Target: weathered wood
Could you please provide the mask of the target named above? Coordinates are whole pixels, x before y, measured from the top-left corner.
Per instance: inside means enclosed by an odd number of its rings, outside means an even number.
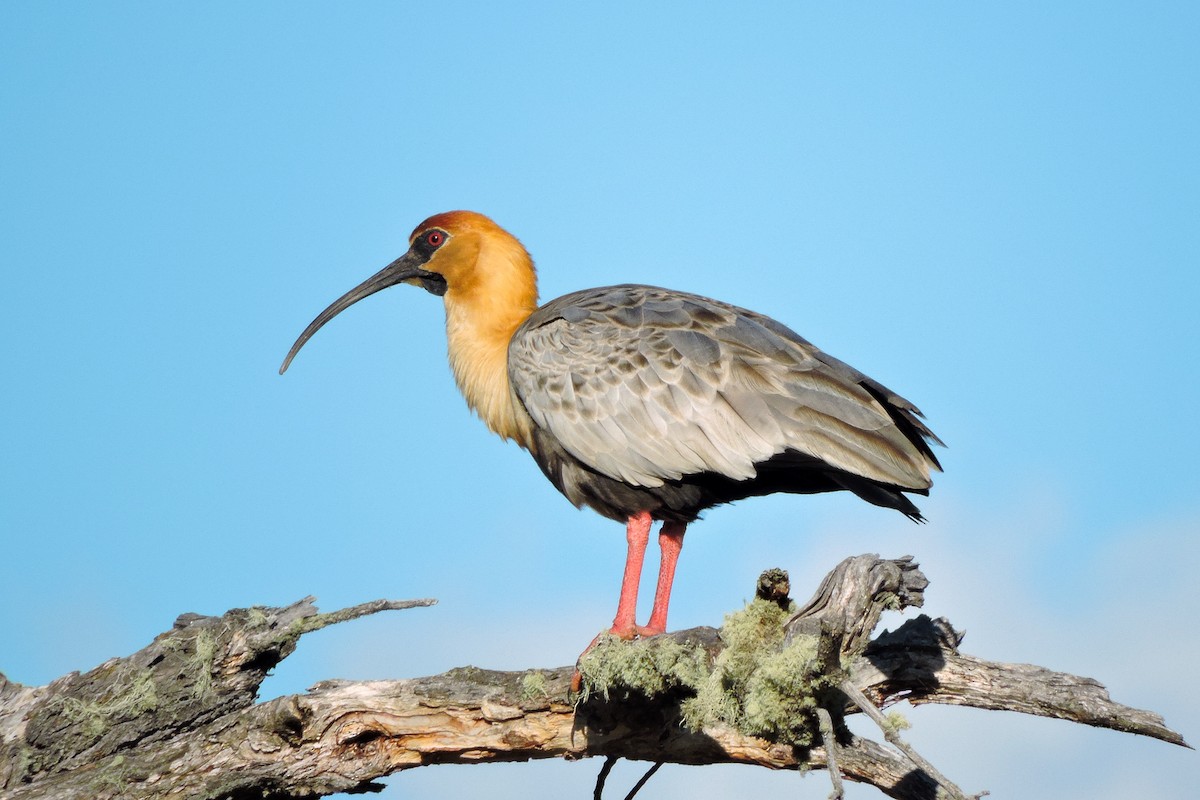
[[[160,743],[174,741],[182,733],[228,717],[232,713],[251,706],[268,671],[293,652],[301,635],[340,621],[388,609],[399,609],[432,604],[434,600],[378,601],[329,614],[319,614],[310,597],[283,608],[233,609],[221,617],[181,614],[171,630],[159,635],[151,644],[129,657],[107,661],[85,674],[71,673],[44,687],[24,687],[0,677],[0,790],[74,770],[94,771],[99,763],[124,763],[125,753],[134,748],[148,751]],[[112,771],[103,774],[103,781],[111,781]]]
[[[503,672],[467,668],[413,680],[318,684],[308,694],[279,698],[232,714],[153,748],[135,748],[69,772],[60,772],[3,793],[4,800],[140,798],[217,798],[247,796],[265,790],[268,797],[298,797],[368,789],[375,778],[413,767],[442,763],[474,763],[604,755],[686,764],[743,763],[778,769],[824,768],[826,754],[819,748],[806,753],[720,727],[693,734],[657,706],[626,711],[636,723],[605,727],[579,723],[567,693],[573,667],[545,671]],[[932,795],[905,791],[914,778],[912,767],[876,744],[859,739],[839,748],[841,770],[847,778],[879,786],[892,796],[918,798]]]
[[[1024,711],[1186,743],[1156,715],[1113,703],[1097,682],[1035,667],[988,662],[958,653],[959,636],[947,622],[920,617],[870,641],[869,634],[885,609],[919,603],[926,582],[911,559],[886,560],[861,555],[838,566],[809,603],[788,621],[788,637],[818,636],[821,666],[834,682],[820,694],[821,732],[809,748],[771,741],[718,722],[693,731],[681,723],[689,688],[676,682],[651,697],[635,689],[591,693],[584,701],[568,692],[573,667],[503,673],[468,667],[425,678],[366,682],[324,682],[306,693],[254,704],[254,695],[268,670],[293,651],[302,634],[348,618],[387,609],[427,605],[433,601],[381,601],[321,615],[308,598],[285,608],[236,609],[220,617],[181,616],[174,628],[131,657],[112,660],[83,675],[73,673],[40,688],[0,680],[0,796],[3,800],[139,798],[293,798],[372,789],[377,778],[418,765],[604,756],[686,764],[745,763],[776,769],[825,768],[831,759],[825,748],[835,741],[837,771],[847,779],[872,784],[890,797],[918,800],[965,794],[902,751],[851,734],[839,723],[844,714],[858,712],[858,691],[880,706],[898,699]],[[702,628],[650,639],[642,648],[690,647],[710,669],[726,646],[718,630]],[[760,597],[787,608],[786,574],[780,573],[760,584]]]
[[[788,642],[804,634],[827,636],[843,658],[856,657],[865,649],[883,611],[922,606],[928,582],[911,556],[885,560],[875,555],[863,555],[845,559],[827,575],[814,595],[805,606],[797,610],[785,625]]]
[[[1146,736],[1187,747],[1182,735],[1167,727],[1160,714],[1132,708],[1112,701],[1103,685],[1094,679],[1057,672],[1033,665],[993,662],[957,652],[962,636],[944,619],[933,620],[923,615],[905,622],[896,632],[885,631],[869,644],[863,657],[856,661],[851,670],[853,682],[880,706],[903,699],[912,704],[938,703],[1017,712],[1066,720]]]

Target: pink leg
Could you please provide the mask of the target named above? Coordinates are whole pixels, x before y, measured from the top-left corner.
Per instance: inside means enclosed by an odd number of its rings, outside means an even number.
[[[614,635],[624,639],[632,639],[638,634],[638,627],[635,620],[638,591],[642,567],[652,521],[650,513],[645,510],[630,517],[627,523],[627,534],[628,550],[617,613],[611,630]]]
[[[668,609],[677,560],[681,551],[687,523],[664,522],[659,535],[659,543],[661,551],[660,569],[653,608],[648,625],[637,629],[641,636],[649,636],[664,633],[666,628]]]
[[[649,626],[636,625],[636,605],[642,567],[652,522],[649,512],[643,511],[630,517],[627,522],[627,536],[628,550],[617,613],[610,632],[623,639],[632,639],[639,635],[644,636],[654,635],[665,631],[668,606],[676,566],[687,524],[675,523],[664,523],[659,536],[661,553],[660,569],[654,605]],[[571,692],[579,692],[582,685],[582,674],[577,668],[572,675]],[[581,657],[593,648],[601,637],[597,636],[585,650]]]

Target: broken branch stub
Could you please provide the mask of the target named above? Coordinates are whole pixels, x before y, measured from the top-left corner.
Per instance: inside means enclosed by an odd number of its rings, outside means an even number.
[[[816,636],[828,640],[845,662],[861,654],[884,611],[922,606],[928,581],[911,556],[885,560],[874,554],[866,554],[845,559],[825,577],[813,597],[786,622],[786,643],[790,643],[800,636]]]

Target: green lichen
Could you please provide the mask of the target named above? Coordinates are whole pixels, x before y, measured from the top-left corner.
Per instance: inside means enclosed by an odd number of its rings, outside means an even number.
[[[263,627],[267,625],[270,619],[263,606],[255,606],[246,610],[246,620],[249,625],[256,627]]]
[[[911,728],[911,723],[900,713],[896,711],[892,711],[886,715],[884,725],[882,726],[885,733],[898,733],[899,731]]]
[[[816,695],[825,685],[817,665],[817,641],[815,637],[799,637],[785,649],[764,659],[746,685],[743,707],[744,716],[740,727],[744,732],[795,745],[811,745],[814,728],[813,717],[817,704]]]
[[[16,786],[21,779],[30,774],[33,770],[34,761],[29,748],[24,745],[17,745],[15,751],[11,756],[9,778],[9,785]]]
[[[539,671],[532,671],[522,676],[520,683],[520,698],[522,702],[528,702],[537,699],[549,697],[548,685],[547,680],[545,675]]]
[[[132,770],[125,764],[126,758],[122,755],[117,755],[105,762],[90,784],[99,793],[110,794],[114,793],[123,794],[128,785]]]
[[[819,693],[829,686],[830,680],[820,672],[817,662],[817,641],[815,637],[798,637],[784,648],[784,623],[792,611],[770,601],[755,599],[742,610],[726,617],[721,633],[726,646],[716,661],[713,670],[698,687],[696,696],[685,701],[682,708],[685,723],[695,731],[716,723],[727,724],[744,733],[796,745],[811,744],[816,726],[813,714]]]
[[[581,657],[579,664],[583,688],[580,701],[585,702],[593,692],[598,693],[607,701],[614,691],[637,692],[650,698],[679,687],[694,687],[700,683],[706,672],[707,655],[701,645],[686,646],[670,639],[650,638],[627,642],[605,632],[599,637],[593,647]]]
[[[197,699],[205,699],[211,694],[213,685],[212,673],[217,647],[216,639],[207,631],[202,630],[195,639],[195,651],[190,665],[195,679],[191,689],[192,695]]]
[[[824,673],[818,661],[818,639],[814,636],[798,636],[785,646],[785,622],[794,611],[795,605],[757,598],[740,611],[727,615],[720,633],[725,646],[709,669],[707,654],[701,645],[685,646],[673,640],[656,638],[626,642],[607,634],[601,636],[592,649],[581,658],[579,667],[583,680],[582,702],[593,692],[608,700],[617,689],[653,697],[680,688],[693,695],[684,699],[680,707],[684,724],[696,731],[715,724],[726,724],[745,734],[799,746],[812,745],[817,735],[816,709],[821,696],[836,684],[838,676]]]
[[[106,700],[90,701],[72,697],[63,698],[58,702],[63,718],[73,724],[81,724],[86,735],[96,738],[105,733],[115,720],[132,718],[157,708],[159,701],[152,671],[145,669],[134,674],[126,689],[119,694]]]
[[[206,699],[213,691],[213,668],[215,663],[218,641],[210,631],[201,629],[193,639],[179,638],[168,640],[164,646],[177,656],[181,662],[184,674],[190,676],[192,680],[190,690],[192,697],[198,700]]]

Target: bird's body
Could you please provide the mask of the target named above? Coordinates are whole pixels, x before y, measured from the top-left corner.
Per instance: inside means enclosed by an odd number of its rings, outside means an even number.
[[[934,459],[924,436],[929,434],[910,403],[818,349],[769,317],[695,295],[646,286],[624,285],[575,292],[541,306],[515,331],[508,348],[508,377],[515,396],[534,422],[531,452],[549,478],[571,501],[619,521],[645,509],[653,518],[688,523],[706,508],[750,496],[778,492],[811,493],[844,489],[917,518],[918,512],[900,491],[927,492]]]
[[[413,232],[408,253],[328,307],[298,339],[280,372],[317,329],[354,302],[394,283],[413,283],[444,297],[449,358],[455,379],[467,401],[492,431],[528,450],[549,479],[571,502],[627,523],[629,553],[614,632],[625,637],[663,631],[674,570],[686,525],[706,508],[756,495],[848,490],[875,504],[896,509],[919,521],[920,513],[903,493],[927,494],[937,462],[929,443],[937,441],[912,404],[849,366],[829,356],[781,324],[763,315],[700,296],[647,286],[623,285],[574,292],[538,307],[534,265],[521,243],[489,219],[473,212],[450,212],[429,218]],[[654,610],[648,627],[633,622],[642,559],[653,519],[662,520],[662,563]]]

